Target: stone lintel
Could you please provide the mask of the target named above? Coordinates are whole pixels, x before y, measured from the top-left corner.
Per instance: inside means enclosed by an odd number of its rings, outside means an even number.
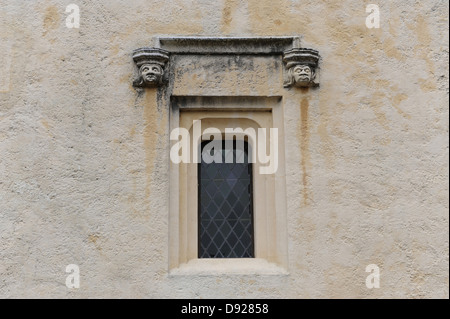
[[[300,47],[300,36],[281,36],[279,37],[160,37],[155,41],[162,49],[169,51],[173,54],[197,54],[201,55],[224,54],[237,54],[260,55],[275,55],[282,54],[287,50]]]

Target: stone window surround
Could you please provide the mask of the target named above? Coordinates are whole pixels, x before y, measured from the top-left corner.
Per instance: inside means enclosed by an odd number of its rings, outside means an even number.
[[[258,162],[253,164],[253,182],[255,258],[231,259],[199,259],[197,254],[198,244],[198,206],[197,163],[183,164],[170,164],[170,217],[169,221],[170,233],[170,266],[170,275],[197,274],[242,274],[251,273],[279,275],[287,273],[286,195],[285,182],[283,117],[280,97],[255,97],[243,99],[236,97],[175,97],[171,106],[171,128],[184,127],[190,131],[191,145],[200,145],[200,141],[192,142],[192,126],[193,120],[202,120],[202,133],[206,127],[215,127],[224,132],[225,127],[230,127],[227,123],[232,118],[233,127],[252,128],[267,128],[276,127],[279,131],[279,166],[277,172],[272,175],[262,175],[258,173],[260,166]],[[254,147],[255,141],[249,140],[250,145]],[[202,137],[204,141],[210,137]]]
[[[181,126],[185,114],[195,115],[195,111],[200,111],[214,120],[214,111],[221,112],[221,117],[236,118],[242,124],[251,117],[260,119],[256,126],[269,128],[263,123],[267,120],[261,114],[269,115],[271,126],[279,128],[279,170],[271,177],[261,177],[265,180],[254,181],[254,184],[265,185],[258,190],[254,190],[254,197],[263,197],[269,207],[274,208],[265,211],[261,209],[255,211],[255,218],[259,218],[260,222],[255,228],[255,258],[235,259],[199,259],[197,255],[197,243],[198,239],[197,228],[197,186],[179,182],[184,178],[196,182],[197,164],[189,169],[170,163],[169,174],[170,189],[169,196],[169,276],[188,275],[220,275],[239,274],[284,275],[288,274],[288,247],[284,141],[284,109],[298,104],[298,94],[304,91],[289,92],[293,85],[284,86],[280,94],[239,96],[227,93],[211,96],[187,92],[180,94],[174,81],[173,73],[176,67],[177,59],[171,59],[175,55],[213,56],[230,56],[235,55],[258,56],[272,56],[282,59],[285,65],[283,76],[286,80],[290,66],[303,62],[313,67],[317,76],[319,58],[318,51],[300,48],[300,37],[294,37],[238,37],[228,38],[196,37],[157,37],[153,39],[153,47],[149,49],[150,55],[155,51],[171,57],[167,61],[165,78],[159,86],[149,88],[158,90],[158,105],[169,110],[170,131]],[[266,196],[263,189],[273,189],[273,196]],[[182,205],[183,197],[191,199],[190,205]],[[318,86],[318,80],[310,82],[309,88]],[[135,50],[144,53],[144,60],[147,48]],[[199,119],[206,117],[197,113]],[[170,146],[176,143],[171,141]]]

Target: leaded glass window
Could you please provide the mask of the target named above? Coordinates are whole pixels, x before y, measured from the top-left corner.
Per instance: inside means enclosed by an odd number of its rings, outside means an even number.
[[[213,149],[210,141],[201,143],[201,161],[198,165],[199,227],[198,254],[200,258],[254,258],[254,236],[252,182],[252,170],[251,155],[248,143],[243,141],[216,141]]]

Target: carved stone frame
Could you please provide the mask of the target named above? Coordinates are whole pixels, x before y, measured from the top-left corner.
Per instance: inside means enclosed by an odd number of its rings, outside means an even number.
[[[282,54],[285,65],[284,80],[284,88],[297,87],[315,87],[319,85],[320,73],[319,63],[320,57],[318,51],[300,47],[300,37],[255,37],[241,38],[219,37],[215,38],[209,37],[158,37],[153,40],[155,46],[136,49],[133,54],[133,58],[138,68],[144,63],[154,63],[159,64],[165,71],[169,53],[176,54],[214,55],[221,54],[250,55],[273,55]],[[290,71],[297,65],[309,66],[313,73],[313,77],[309,83],[297,85],[292,82]],[[133,84],[136,87],[146,87],[142,83],[142,78],[138,77]],[[158,85],[147,85],[147,87],[157,87],[163,85],[163,80]]]
[[[283,66],[284,52],[300,48],[300,37],[207,38],[199,37],[160,37],[154,39],[153,46],[171,53],[166,70],[168,78],[165,84],[156,88],[158,108],[169,110],[169,133],[182,124],[180,118],[183,112],[196,111],[215,111],[229,114],[230,118],[262,118],[260,112],[269,112],[271,124],[279,129],[279,166],[278,171],[261,184],[269,191],[266,195],[270,209],[266,213],[262,211],[255,213],[263,220],[259,224],[255,223],[255,238],[256,258],[244,259],[197,259],[195,252],[197,233],[196,223],[192,221],[196,214],[188,212],[197,204],[194,192],[183,200],[191,199],[188,205],[182,202],[181,193],[189,191],[185,183],[179,183],[182,178],[186,179],[196,173],[196,165],[184,165],[169,163],[169,192],[168,196],[169,210],[169,272],[170,276],[195,274],[208,275],[231,274],[255,274],[284,275],[288,274],[287,202],[286,197],[284,114],[286,108],[298,107],[298,95],[300,90],[283,88],[287,70]],[[268,59],[277,65],[275,68],[280,71],[269,75],[277,85],[268,92],[256,92],[248,89],[244,95],[236,90],[228,91],[222,87],[219,91],[212,90],[204,92],[199,89],[189,90],[178,79],[181,73],[194,72],[190,70],[179,70],[181,61],[187,56],[202,59],[223,59],[223,57],[236,57],[245,56],[247,60]],[[168,148],[176,143],[172,140]]]

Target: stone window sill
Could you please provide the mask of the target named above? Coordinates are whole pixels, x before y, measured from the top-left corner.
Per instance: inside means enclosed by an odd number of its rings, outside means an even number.
[[[219,259],[193,259],[186,263],[182,264],[177,268],[171,270],[169,274],[171,276],[199,276],[234,275],[272,275],[285,276],[289,274],[287,270],[273,263],[270,263],[264,259],[260,258],[250,258],[228,259],[221,258]]]

